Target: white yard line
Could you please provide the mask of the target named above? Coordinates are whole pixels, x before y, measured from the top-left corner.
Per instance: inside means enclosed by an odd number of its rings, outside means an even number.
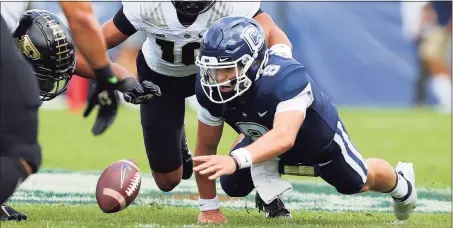
[[[29,203],[60,203],[77,204],[82,203],[95,204],[94,194],[99,174],[76,172],[49,172],[47,173],[40,173],[32,176],[20,186],[17,192],[11,199],[12,202]],[[391,211],[391,198],[387,195],[358,195],[350,196],[338,194],[331,194],[323,193],[331,187],[319,182],[301,181],[292,181],[295,185],[300,184],[304,184],[307,188],[305,192],[300,186],[284,197],[286,204],[290,209],[309,210],[342,211],[380,211],[387,212]],[[193,195],[197,195],[197,188],[194,180],[183,181],[179,186],[170,193],[161,193],[150,175],[145,175],[142,179],[140,194],[135,203],[139,205],[154,203],[161,205],[198,207],[197,200],[187,199],[186,194]],[[419,198],[418,205],[416,211],[421,212],[451,212],[451,194],[450,189],[444,189],[428,190],[419,187],[418,192],[423,193],[429,198]],[[222,206],[232,208],[254,208],[253,196],[252,197],[236,200],[222,201]],[[225,195],[218,184],[217,187],[220,195]],[[184,199],[173,198],[178,195]],[[319,192],[313,192],[313,189],[319,189]],[[436,195],[443,197],[436,199]]]

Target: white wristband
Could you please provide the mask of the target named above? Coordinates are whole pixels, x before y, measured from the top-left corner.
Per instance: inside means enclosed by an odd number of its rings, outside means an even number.
[[[206,211],[215,210],[219,208],[220,206],[220,201],[218,195],[215,195],[217,196],[213,199],[203,199],[199,198],[199,205],[200,211]]]
[[[251,167],[253,163],[251,155],[245,148],[240,148],[231,152],[231,156],[232,155],[238,160],[240,169],[245,168]]]
[[[271,53],[279,55],[283,55],[283,56],[292,58],[292,51],[290,47],[288,45],[284,44],[275,44],[270,48],[271,52]]]

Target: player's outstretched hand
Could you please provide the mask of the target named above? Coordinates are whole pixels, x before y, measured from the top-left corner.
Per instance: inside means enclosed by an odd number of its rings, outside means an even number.
[[[95,106],[99,106],[99,111],[94,125],[92,129],[92,133],[96,136],[102,134],[114,121],[116,117],[117,113],[119,97],[116,89],[119,84],[119,80],[113,73],[109,64],[103,67],[98,69],[94,69],[96,77],[96,83],[95,88],[89,97],[87,107],[84,112],[84,117],[88,117]]]
[[[92,133],[97,136],[103,133],[114,121],[116,117],[117,113],[119,96],[113,85],[107,85],[97,84],[94,89],[89,98],[87,107],[84,112],[84,117],[88,117],[91,112],[95,106],[99,105],[99,111],[94,125],[92,129]]]
[[[214,210],[206,211],[201,211],[199,215],[198,216],[198,224],[220,224],[227,223],[227,219],[219,209]]]
[[[210,176],[209,177],[210,180],[214,180],[220,176],[233,174],[236,170],[236,164],[232,158],[232,157],[224,155],[212,155],[208,156],[198,156],[193,158],[194,161],[204,162],[194,167],[194,169],[193,170],[197,172],[201,175],[205,175],[214,172],[214,174]]]
[[[149,81],[143,81],[142,83],[138,83],[138,82],[126,91],[123,93],[123,97],[126,102],[134,104],[143,104],[155,96],[161,96],[161,92],[160,87]]]

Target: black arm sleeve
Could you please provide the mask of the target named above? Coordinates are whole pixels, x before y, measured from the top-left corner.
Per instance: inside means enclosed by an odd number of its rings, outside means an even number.
[[[116,26],[119,31],[125,35],[129,36],[133,35],[137,31],[133,25],[130,22],[125,15],[123,11],[123,7],[121,7],[114,17],[113,20],[114,25]]]
[[[264,11],[261,10],[261,8],[259,9],[258,10],[254,15],[253,18],[264,12]]]

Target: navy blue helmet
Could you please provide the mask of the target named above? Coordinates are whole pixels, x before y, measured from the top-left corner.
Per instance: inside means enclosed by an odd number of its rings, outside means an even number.
[[[212,24],[210,28],[205,33],[202,39],[199,53],[196,60],[196,65],[200,67],[201,84],[204,91],[211,101],[215,103],[225,103],[239,96],[249,89],[254,81],[258,79],[262,70],[268,59],[268,55],[264,32],[259,23],[252,19],[244,17],[223,17]]]

